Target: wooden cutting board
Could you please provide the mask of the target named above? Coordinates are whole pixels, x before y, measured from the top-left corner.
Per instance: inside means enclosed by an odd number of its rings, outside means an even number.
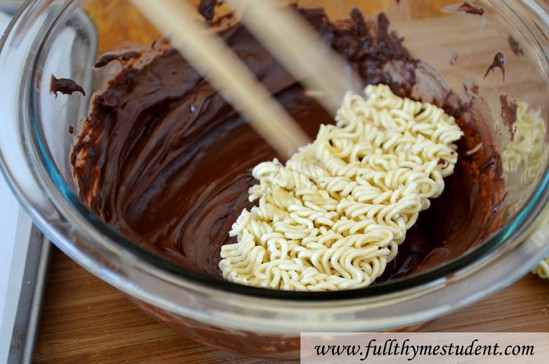
[[[53,253],[35,356],[35,363],[245,363],[269,363],[264,361],[215,350],[187,339],[152,319],[127,300],[120,292],[86,271],[55,248]],[[534,332],[549,332],[549,282],[530,274],[508,288],[474,305],[426,324],[420,331],[473,332],[502,332],[511,331]]]

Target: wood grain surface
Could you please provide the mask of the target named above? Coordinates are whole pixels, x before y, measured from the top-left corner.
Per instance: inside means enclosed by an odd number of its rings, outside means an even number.
[[[189,340],[153,320],[133,305],[117,290],[90,274],[58,250],[54,249],[35,356],[35,363],[245,363],[268,363],[264,361],[215,350]],[[528,275],[512,286],[472,306],[428,323],[422,327],[421,331],[498,331],[549,331],[549,283],[532,275]],[[147,43],[159,36],[123,1],[99,0],[86,2],[88,11],[97,18],[105,18],[105,24],[97,23],[100,40],[100,52],[112,49],[120,45],[120,39],[124,38],[132,43]],[[127,28],[117,27],[116,17],[121,14],[121,8],[126,17],[134,19],[136,32],[127,32]],[[432,1],[438,8],[442,1]]]
[[[245,357],[212,349],[185,338],[152,319],[127,300],[119,291],[90,274],[55,248],[53,254],[35,356],[35,363],[255,363],[267,363],[268,361]],[[530,274],[515,284],[479,303],[426,324],[420,331],[471,332],[505,332],[510,331],[549,332],[549,283]]]

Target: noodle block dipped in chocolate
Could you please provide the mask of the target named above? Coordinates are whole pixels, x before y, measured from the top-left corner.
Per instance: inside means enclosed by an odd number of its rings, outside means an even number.
[[[278,289],[308,291],[349,289],[368,286],[384,272],[387,265],[397,254],[399,245],[405,240],[406,232],[416,223],[419,213],[430,206],[430,199],[441,195],[444,188],[443,178],[452,174],[458,157],[455,143],[463,134],[454,119],[437,106],[396,97],[386,85],[366,87],[366,101],[359,95],[347,94],[336,116],[337,125],[322,125],[314,142],[302,148],[284,165],[276,160],[262,163],[254,168],[253,175],[260,182],[250,189],[250,199],[260,201],[249,211],[244,209],[229,234],[238,237],[238,243],[222,246],[220,267],[225,278],[237,283]]]
[[[104,57],[99,67],[109,67],[111,58],[123,66],[92,99],[90,111],[77,135],[71,156],[74,177],[80,197],[89,208],[108,224],[138,245],[188,269],[220,279],[224,277],[219,266],[221,247],[236,243],[238,237],[228,235],[244,209],[250,210],[254,204],[248,200],[248,190],[257,183],[251,172],[256,165],[279,157],[199,73],[166,42],[156,42],[152,47],[132,50],[131,57]],[[448,94],[435,96],[445,113],[454,118],[465,135],[457,142],[459,155],[454,173],[444,180],[445,188],[440,197],[429,202],[432,207],[418,214],[417,221],[407,232],[395,258],[388,262],[383,274],[374,281],[380,282],[427,270],[459,256],[481,242],[495,230],[500,219],[492,213],[498,194],[499,185],[494,186],[499,161],[496,156],[489,168],[482,168],[490,157],[482,150],[472,155],[462,154],[480,143],[491,144],[478,130],[479,121],[467,108],[450,104]],[[307,9],[293,6],[324,40],[353,67],[365,85],[385,84],[395,97],[410,97],[416,81],[416,72],[419,62],[403,45],[403,39],[389,29],[389,22],[384,13],[367,20],[356,8],[348,19],[331,21],[321,8]],[[321,125],[332,125],[336,121],[312,97],[255,39],[243,26],[237,24],[218,33],[307,133],[314,140]],[[448,168],[447,163],[438,159],[435,169]]]

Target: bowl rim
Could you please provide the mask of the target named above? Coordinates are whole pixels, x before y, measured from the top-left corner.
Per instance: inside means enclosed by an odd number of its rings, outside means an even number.
[[[462,256],[445,265],[423,273],[359,289],[322,292],[303,292],[276,290],[242,285],[211,277],[192,271],[167,260],[137,245],[102,221],[83,204],[66,183],[51,158],[39,133],[32,135],[37,159],[30,162],[35,170],[34,175],[40,177],[38,183],[49,198],[49,202],[68,220],[75,223],[78,231],[96,239],[90,243],[96,249],[107,249],[116,254],[122,254],[137,260],[147,266],[148,273],[158,270],[159,275],[169,274],[171,280],[181,280],[223,293],[259,298],[309,304],[320,302],[346,301],[393,294],[430,285],[457,274],[467,268],[486,261],[492,261],[508,248],[505,243],[512,238],[517,240],[530,228],[549,200],[549,164],[545,169],[542,176],[537,184],[532,197],[513,220],[480,245]],[[19,185],[10,172],[10,166],[5,162],[0,149],[0,165],[10,185],[25,208],[46,234],[66,251],[71,251],[70,240],[64,238],[60,240],[60,233],[51,231],[52,227],[41,215],[39,211],[26,200],[25,194],[20,191]],[[29,103],[22,112],[27,112],[27,120],[32,120],[32,129],[39,130],[36,110],[32,100],[36,100],[34,88],[29,86],[36,82],[37,55],[32,68],[26,71],[32,74],[28,79]],[[27,8],[21,10],[20,14],[35,10],[27,3]],[[0,47],[2,49],[11,33],[8,33]],[[90,263],[75,259],[88,268]],[[21,15],[13,23],[22,26],[16,22],[26,17]],[[69,217],[78,217],[73,222]],[[76,258],[73,250],[71,256]],[[63,11],[71,10],[66,7]]]

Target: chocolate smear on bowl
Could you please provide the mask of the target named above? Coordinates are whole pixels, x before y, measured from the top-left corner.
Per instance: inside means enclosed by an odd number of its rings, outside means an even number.
[[[50,93],[54,93],[56,98],[59,93],[66,95],[71,95],[75,92],[78,92],[85,96],[86,94],[83,88],[74,81],[75,80],[64,78],[56,78],[52,73],[50,80]]]
[[[509,101],[508,95],[500,95],[501,110],[501,114],[504,124],[508,129],[512,141],[514,140],[515,130],[515,125],[517,118],[517,114],[518,104],[514,101]]]
[[[484,76],[484,78],[486,78],[490,72],[494,70],[496,68],[500,68],[502,72],[503,77],[503,81],[505,81],[505,62],[506,60],[504,55],[500,52],[499,52],[495,54],[492,64],[488,67],[488,68]]]
[[[480,16],[484,15],[485,11],[482,7],[478,6],[476,6],[467,1],[466,0],[458,9],[458,10],[466,12],[467,14],[471,14],[480,15]]]
[[[508,40],[510,47],[513,52],[516,56],[524,55],[524,53],[521,47],[519,42],[511,35],[509,35]]]

